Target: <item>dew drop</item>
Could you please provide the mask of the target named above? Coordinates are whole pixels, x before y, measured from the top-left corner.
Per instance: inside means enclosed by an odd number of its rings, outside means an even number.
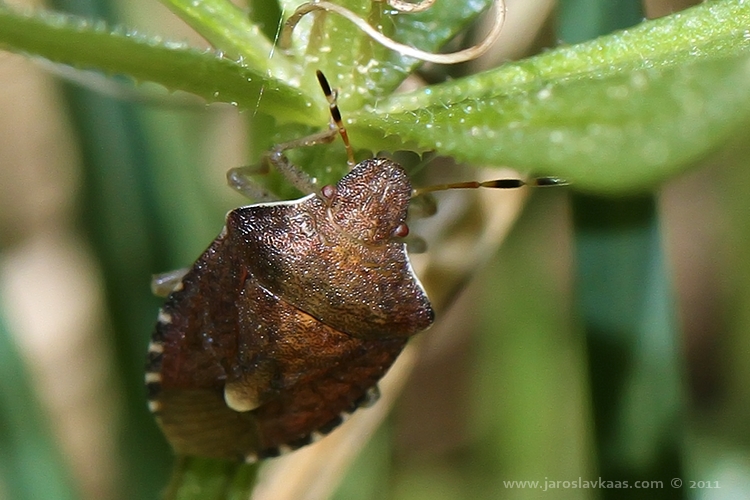
[[[553,143],[558,144],[562,144],[564,141],[564,135],[562,131],[557,130],[550,132],[550,141]]]

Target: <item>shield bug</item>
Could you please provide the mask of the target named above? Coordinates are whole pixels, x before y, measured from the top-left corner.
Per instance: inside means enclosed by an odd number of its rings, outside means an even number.
[[[429,327],[435,318],[429,299],[410,265],[403,239],[408,233],[405,215],[414,190],[402,166],[386,158],[372,158],[359,163],[335,185],[316,190],[314,182],[290,163],[284,153],[288,149],[332,141],[338,133],[343,137],[351,165],[355,164],[333,92],[320,71],[317,75],[331,106],[332,123],[328,131],[274,147],[265,158],[299,189],[311,193],[301,199],[244,206],[228,212],[224,229],[191,268],[161,276],[155,287],[170,294],[161,309],[148,351],[146,377],[150,408],[172,446],[180,454],[253,461],[306,445],[336,428],[346,415],[377,397],[377,381],[384,375],[411,336]],[[261,195],[242,168],[229,171],[230,184],[243,193]],[[455,187],[518,187],[522,181],[480,183],[438,186],[425,191]]]
[[[224,229],[189,271],[170,274],[160,286],[172,289],[160,312],[149,349],[146,378],[150,408],[177,453],[252,461],[305,445],[335,428],[345,415],[373,398],[377,383],[401,351],[408,337],[431,326],[434,315],[429,300],[411,268],[402,238],[409,232],[405,223],[412,187],[403,169],[390,159],[376,158],[360,162],[335,186],[327,186],[298,200],[245,206],[228,212]],[[337,126],[312,138],[275,147],[267,159],[298,187],[313,187],[304,174],[296,171],[283,154],[287,148],[332,140],[341,124],[331,89],[325,84]],[[229,177],[242,192],[251,189],[240,171],[232,171]]]

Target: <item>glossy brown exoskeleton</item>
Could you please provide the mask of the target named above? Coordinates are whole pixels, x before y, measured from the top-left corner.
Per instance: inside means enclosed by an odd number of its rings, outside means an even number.
[[[361,162],[334,187],[328,186],[299,200],[246,206],[228,213],[223,231],[187,272],[174,275],[169,297],[161,309],[149,349],[146,378],[150,406],[171,445],[181,454],[253,461],[308,444],[340,424],[343,416],[372,399],[377,383],[397,357],[409,337],[429,327],[434,317],[428,297],[412,271],[402,238],[409,232],[404,220],[413,188],[402,167],[389,159],[375,158]],[[298,141],[276,148],[267,158],[281,170],[292,168],[282,151],[300,145]],[[341,127],[331,90],[319,74],[334,111],[334,120]],[[327,142],[337,130],[320,135]]]

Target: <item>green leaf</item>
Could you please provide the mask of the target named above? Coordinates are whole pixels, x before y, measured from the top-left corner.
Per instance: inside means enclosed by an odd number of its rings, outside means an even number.
[[[716,147],[750,119],[750,56],[738,56],[662,69],[632,71],[590,80],[558,80],[532,92],[510,95],[500,90],[497,94],[397,113],[359,114],[353,117],[349,126],[352,137],[365,136],[373,150],[394,146],[393,138],[376,137],[368,128],[395,135],[424,149],[436,149],[442,154],[473,163],[506,164],[519,168],[557,175],[574,182],[577,188],[604,191],[634,190],[649,187],[686,167],[688,163]]]
[[[750,20],[750,2],[730,0],[710,2],[624,30],[571,46],[563,46],[533,57],[503,65],[495,69],[443,84],[426,87],[413,92],[394,96],[378,104],[377,112],[384,113],[418,109],[473,98],[490,97],[507,94],[511,95],[539,90],[545,86],[560,81],[601,79],[636,71],[692,64],[702,60],[722,58],[750,53],[750,38],[747,33]]]
[[[199,2],[191,0],[163,0],[163,2],[206,39],[217,49],[242,58],[243,64],[262,74],[271,74],[282,81],[289,82],[299,71],[290,60],[278,53],[271,42],[266,38],[259,27],[251,22],[249,16],[234,4],[226,0],[203,0]]]
[[[430,9],[418,14],[400,14],[382,19],[385,27],[390,26],[390,36],[400,42],[427,51],[439,51],[444,44],[466,28],[471,22],[491,5],[491,0],[444,0],[435,3]],[[369,71],[364,78],[380,82],[388,94],[422,63],[418,60],[404,56],[380,46],[377,54],[387,71]],[[364,62],[372,64],[369,60]]]
[[[501,164],[561,176],[575,182],[576,187],[604,192],[647,188],[686,167],[693,160],[717,147],[750,118],[750,83],[748,62],[750,40],[746,35],[750,9],[749,2],[722,1],[710,3],[576,46],[563,47],[533,58],[442,85],[430,86],[408,94],[396,95],[378,104],[376,110],[348,115],[352,140],[373,150],[412,147],[437,150],[441,154],[474,163]]]
[[[330,13],[312,37],[303,25],[294,53],[303,75],[291,75],[294,59],[273,55],[268,41],[239,9],[222,0],[211,0],[196,6],[182,0],[170,0],[170,4],[224,51],[238,54],[251,68],[214,54],[125,33],[107,33],[105,27],[58,15],[23,16],[0,7],[0,43],[14,50],[38,54],[57,62],[128,75],[197,94],[207,99],[231,102],[269,114],[281,122],[296,122],[319,127],[328,121],[311,72],[318,67],[328,70],[333,85],[341,90],[342,109],[349,122],[355,146],[373,150],[409,147],[428,149],[474,163],[502,164],[566,177],[582,189],[617,191],[647,188],[684,168],[689,162],[715,148],[749,119],[747,58],[750,42],[745,34],[750,12],[749,2],[723,1],[709,2],[683,12],[575,46],[560,48],[534,58],[461,80],[386,99],[381,99],[415,64],[372,44],[346,20]],[[411,43],[429,49],[439,46],[476,13],[483,4],[453,2],[416,16],[383,17],[368,1],[351,0],[347,6],[375,21],[393,20],[400,35],[419,33]],[[324,56],[334,47],[351,46],[349,63],[360,71],[339,71],[341,60]],[[440,30],[424,29],[435,24],[447,26]],[[374,113],[366,105],[380,100]]]
[[[321,69],[339,90],[340,102],[344,110],[358,109],[376,102],[392,92],[421,62],[394,52],[373,41],[346,19],[334,13],[328,13],[317,18],[312,14],[308,14],[294,31],[293,44],[290,51],[294,57],[304,68],[300,85],[311,93],[319,92],[315,84],[314,72]],[[395,40],[427,51],[436,51],[474,20],[491,2],[487,0],[445,0],[438,2],[425,12],[412,14],[386,12],[385,3],[366,0],[350,0],[338,2]],[[296,1],[281,1],[287,17],[302,2]]]
[[[140,81],[151,81],[162,85],[168,89],[190,92],[207,100],[235,103],[243,107],[258,110],[272,115],[282,122],[291,121],[317,125],[327,120],[324,108],[319,104],[322,100],[312,100],[296,89],[284,84],[277,79],[212,52],[199,51],[183,44],[171,43],[122,30],[109,31],[104,23],[95,23],[73,16],[41,11],[33,15],[24,15],[0,6],[0,47],[8,50],[41,56],[53,62],[67,64],[80,69],[94,68],[109,74],[123,74]]]

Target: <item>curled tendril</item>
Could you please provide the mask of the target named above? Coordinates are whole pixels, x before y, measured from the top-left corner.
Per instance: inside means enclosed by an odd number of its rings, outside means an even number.
[[[299,6],[287,20],[282,31],[279,42],[280,49],[287,50],[291,45],[292,32],[302,17],[310,12],[322,10],[335,13],[345,18],[354,24],[367,35],[382,45],[405,56],[428,62],[440,64],[454,64],[469,61],[477,58],[486,52],[498,38],[504,25],[506,10],[504,0],[495,0],[495,12],[493,25],[482,41],[472,47],[455,52],[446,54],[427,52],[398,42],[382,34],[353,12],[341,6],[325,0],[313,0]],[[422,11],[432,6],[435,0],[423,0],[418,3],[412,3],[402,0],[387,0],[389,5],[395,9],[405,13]]]

